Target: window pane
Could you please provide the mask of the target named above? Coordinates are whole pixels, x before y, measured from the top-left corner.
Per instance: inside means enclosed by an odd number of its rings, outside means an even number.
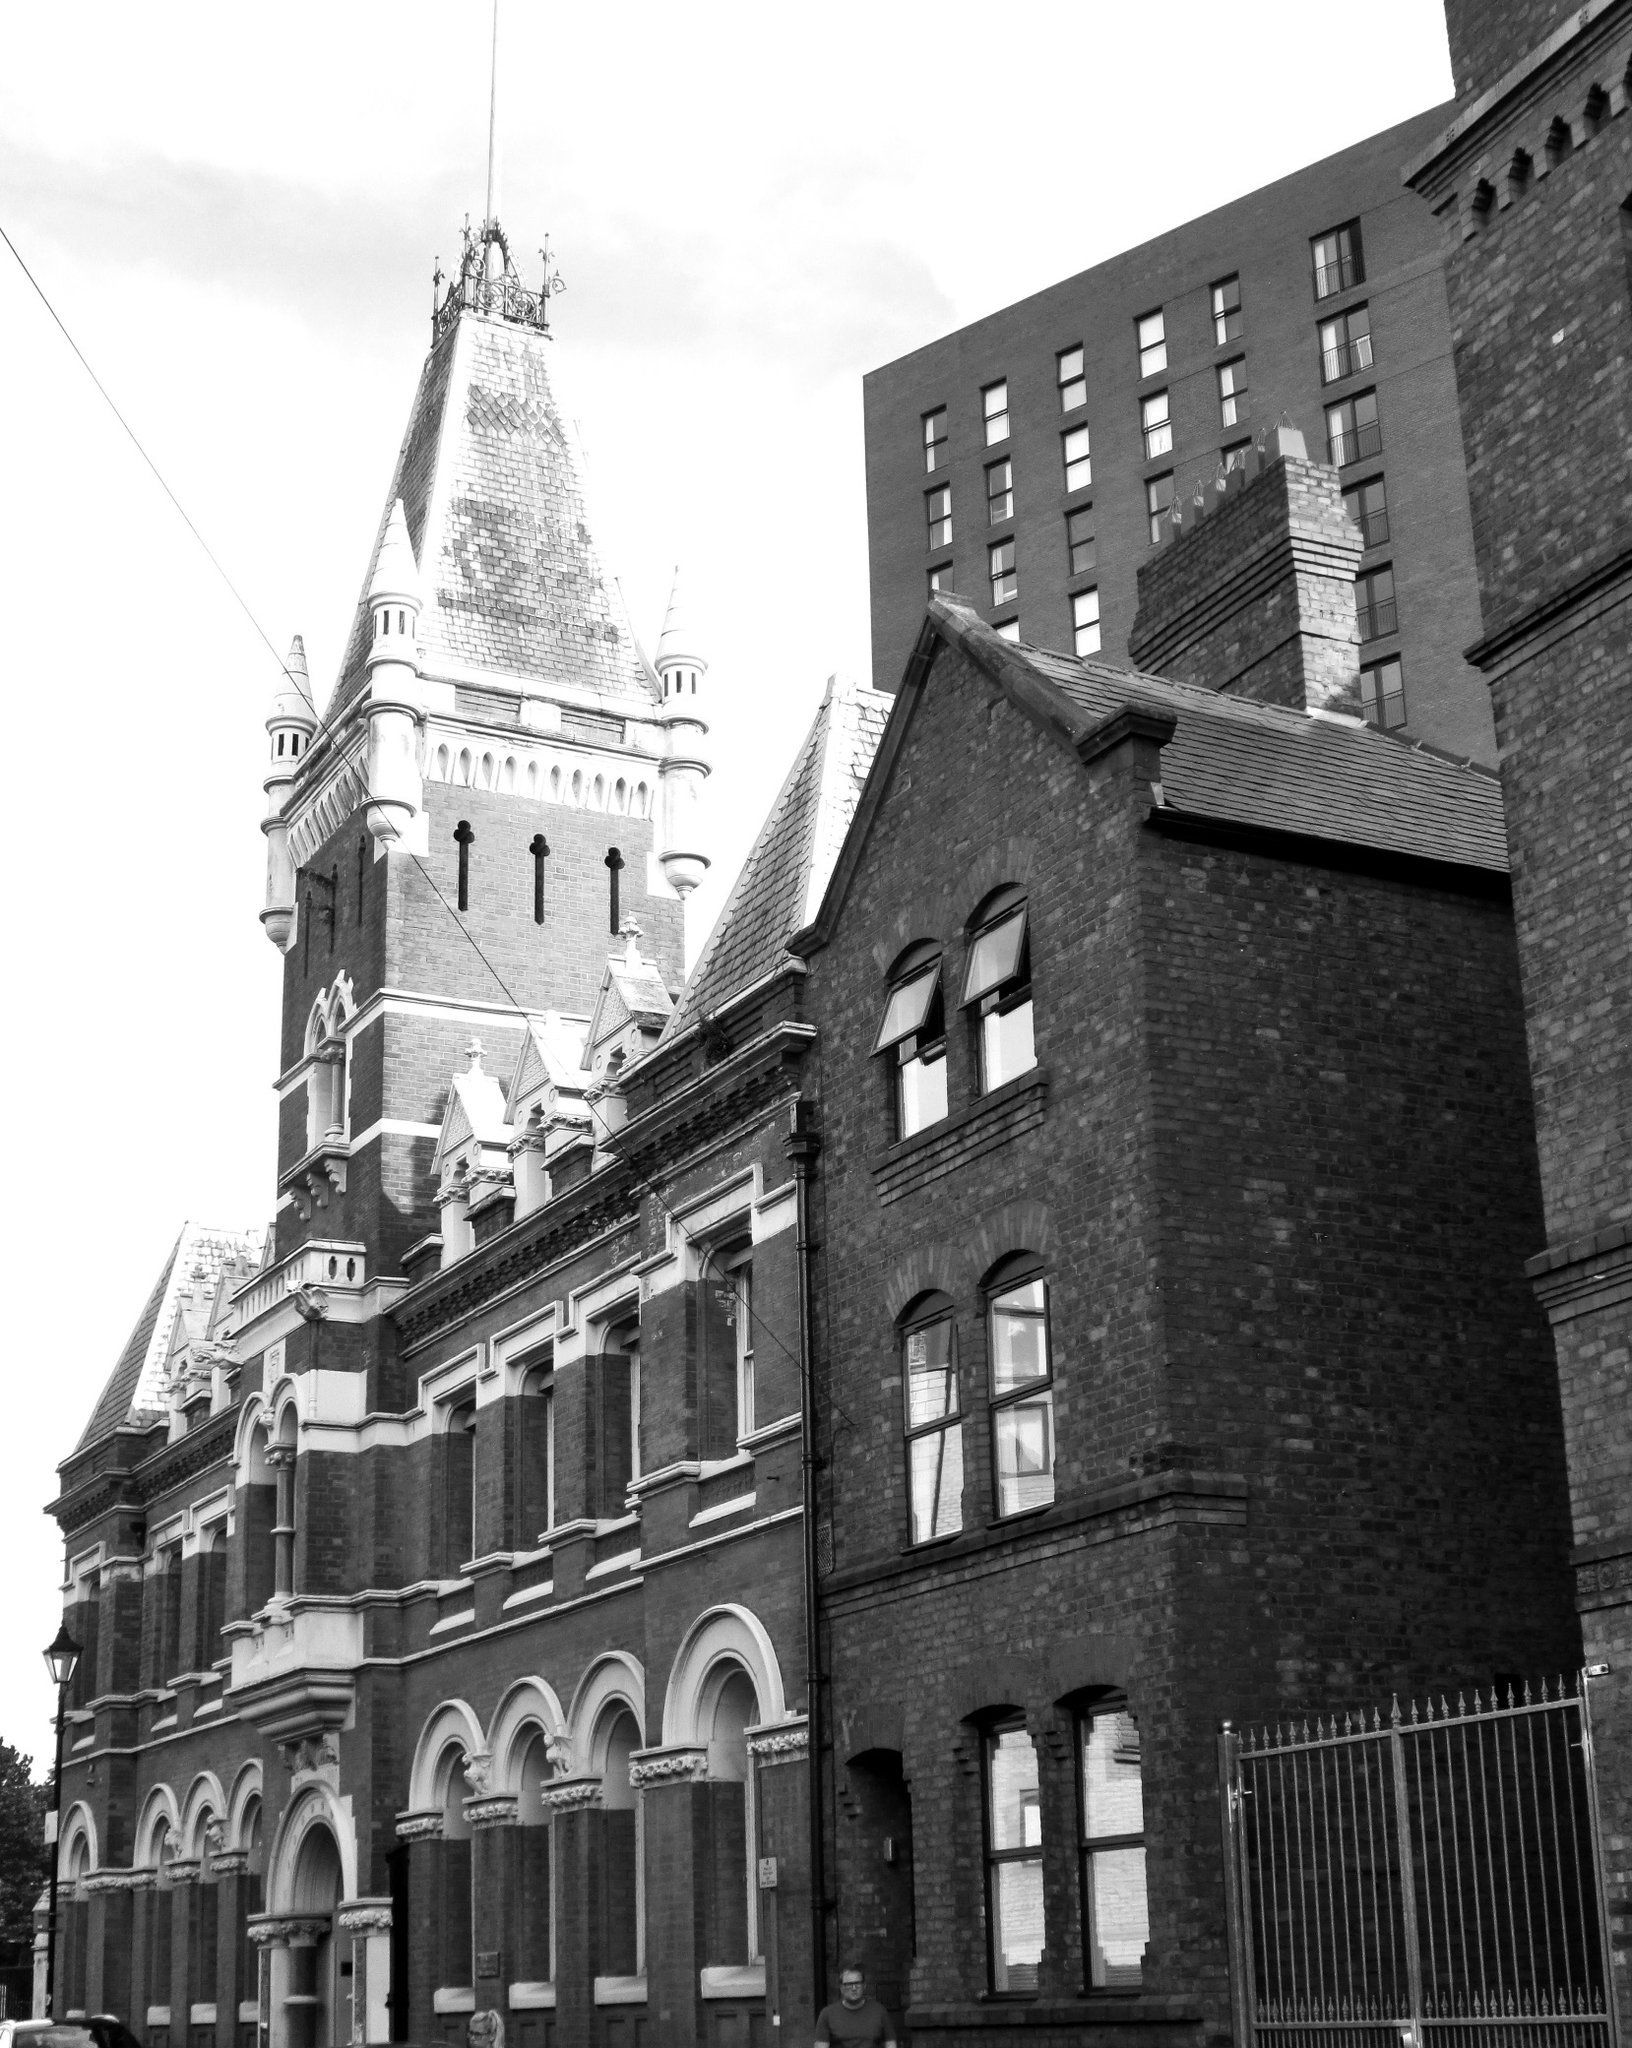
[[[1084,365],[1083,351],[1080,346],[1061,353],[1058,358],[1058,381],[1062,386],[1082,377]]]
[[[912,1541],[922,1542],[961,1530],[962,1452],[961,1428],[955,1425],[911,1440],[908,1445],[911,1501]]]
[[[1011,618],[995,626],[994,630],[999,638],[1008,642],[1017,644],[1020,639],[1020,626],[1018,618]]]
[[[1143,1956],[1149,1933],[1144,1846],[1092,1852],[1087,1859],[1087,1903],[1090,1982],[1097,1988],[1135,1988],[1141,1984]]]
[[[891,990],[874,1051],[879,1051],[921,1028],[938,982],[939,962],[901,982]]]
[[[1001,1729],[988,1738],[990,1846],[994,1852],[1040,1847],[1041,1842],[1040,1797],[1037,1757],[1031,1738],[1023,1727]]]
[[[908,1428],[917,1428],[957,1413],[958,1404],[956,1375],[951,1350],[952,1322],[946,1319],[908,1333],[905,1342],[906,1372],[906,1411]]]
[[[1143,1833],[1142,1780],[1142,1751],[1138,1725],[1131,1713],[1124,1709],[1095,1715],[1083,1725],[1082,1770],[1085,1838],[1089,1841]]]
[[[1052,1396],[1046,1392],[993,1410],[999,1515],[1010,1515],[1048,1504],[1055,1498]]]
[[[1011,979],[1016,972],[1025,926],[1025,912],[1023,906],[978,935],[972,946],[962,1000],[966,1003]]]
[[[1010,1391],[1030,1380],[1048,1378],[1049,1370],[1045,1287],[1040,1277],[997,1295],[991,1303],[993,1388],[998,1393]]]
[[[902,1060],[899,1071],[901,1137],[906,1137],[947,1115],[947,1073],[943,1042],[932,1055],[908,1057]]]
[[[1010,1007],[989,1010],[982,1020],[982,1086],[988,1091],[1036,1065],[1031,1000],[1027,999]]]
[[[992,1950],[993,1990],[999,1992],[1035,1991],[1044,1937],[1042,1865],[1040,1858],[1003,1861],[992,1866]]]

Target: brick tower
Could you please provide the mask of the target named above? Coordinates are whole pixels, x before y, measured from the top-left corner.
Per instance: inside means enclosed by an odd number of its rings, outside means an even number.
[[[1604,0],[1567,8],[1560,0],[1447,0],[1452,60],[1460,98],[1455,123],[1407,178],[1444,224],[1462,432],[1467,450],[1484,637],[1468,654],[1490,681],[1500,752],[1548,1237],[1528,1268],[1553,1327],[1567,1435],[1575,1541],[1575,1581],[1589,1671],[1610,1900],[1612,1953],[1623,2029],[1632,2024],[1632,1033],[1632,651],[1632,348],[1628,347],[1632,252],[1632,3]]]
[[[522,287],[496,221],[467,233],[462,264],[441,302],[335,689],[320,718],[298,639],[269,716],[267,931],[284,952],[276,1257],[312,1245],[307,1283],[327,1289],[326,1314],[376,1332],[406,1252],[438,1229],[433,1159],[450,1084],[474,1039],[485,1044],[489,1072],[509,1074],[530,1014],[587,1019],[625,921],[637,919],[643,951],[672,989],[682,981],[683,897],[707,863],[693,843],[664,867],[663,794],[668,780],[698,781],[706,723],[677,723],[590,538],[572,438],[548,378],[550,279],[539,292]]]

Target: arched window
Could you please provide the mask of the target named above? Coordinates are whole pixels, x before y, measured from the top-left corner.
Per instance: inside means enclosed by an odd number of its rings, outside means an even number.
[[[532,1550],[554,1525],[554,1372],[552,1352],[525,1373],[517,1406],[517,1480],[511,1542],[515,1550]]]
[[[207,1809],[199,1814],[195,1824],[195,1840],[200,1849],[199,1871],[194,1882],[185,1889],[188,1919],[187,1963],[189,1981],[186,1991],[187,2004],[216,2001],[220,1898],[221,1892],[207,1848],[215,1827],[215,1816]]]
[[[555,1974],[552,1851],[552,1833],[542,1794],[553,1773],[544,1735],[538,1731],[527,1746],[519,1774],[517,1826],[509,1832],[512,1857],[511,1897],[514,1903],[515,1976],[518,1981],[530,1984],[552,1982]]]
[[[147,1996],[149,2005],[168,2006],[171,2001],[172,1922],[174,1893],[170,1882],[169,1867],[176,1855],[175,1836],[167,1823],[160,1823],[152,1860],[158,1871],[157,1881],[145,1895],[147,1914],[145,1951]]]
[[[1086,1984],[1095,1989],[1134,1989],[1140,1987],[1149,1926],[1143,1818],[1142,1753],[1138,1725],[1124,1698],[1102,1695],[1078,1708],[1079,1849]]]
[[[989,1986],[995,1994],[1035,1993],[1045,1936],[1040,1782],[1036,1749],[1022,1717],[1008,1716],[991,1724],[983,1734],[983,1772]]]
[[[198,1555],[197,1608],[197,1647],[194,1669],[207,1672],[222,1653],[221,1631],[225,1622],[227,1544],[225,1523],[215,1523],[201,1534]]]
[[[707,1461],[735,1456],[740,1443],[755,1427],[754,1333],[752,1301],[752,1245],[739,1243],[711,1252],[701,1275],[703,1348],[699,1455]]]
[[[244,1615],[258,1613],[274,1595],[275,1579],[276,1474],[267,1459],[268,1433],[264,1424],[253,1428],[249,1441],[247,1465],[237,1504],[238,1539],[243,1547]]]
[[[449,1411],[443,1439],[443,1538],[442,1577],[460,1577],[465,1565],[476,1555],[474,1526],[476,1408],[473,1396],[457,1402]]]
[[[158,1603],[154,1680],[162,1689],[182,1668],[181,1620],[182,1610],[182,1556],[180,1543],[174,1543],[162,1550],[156,1584]]]
[[[963,1462],[961,1411],[952,1302],[944,1294],[930,1294],[915,1304],[902,1326],[903,1386],[911,1541],[919,1544],[962,1530]]]
[[[603,1519],[618,1519],[626,1513],[629,1482],[640,1473],[640,1324],[638,1314],[618,1316],[604,1327],[595,1364],[596,1394],[594,1406],[594,1500],[596,1514]]]
[[[630,1710],[615,1704],[607,1709],[597,1847],[600,1860],[599,1976],[631,1978],[639,1975],[644,1964],[641,1864],[642,1858],[639,1795],[630,1784],[630,1760],[640,1741],[638,1726]]]
[[[711,1700],[705,1697],[702,1723],[708,1734],[708,1786],[706,1835],[702,1870],[703,1960],[704,1967],[741,1967],[759,1961],[758,1897],[755,1866],[757,1826],[746,1730],[760,1719],[753,1682],[740,1667],[726,1664],[710,1682]]]
[[[234,1938],[237,1944],[244,1998],[254,2000],[257,1995],[262,1955],[270,1953],[248,1939],[248,1920],[264,1909],[264,1863],[261,1801],[256,1797],[246,1807],[241,1828],[241,1844],[247,1853],[245,1875],[239,1888],[240,1908]]]
[[[972,922],[961,1006],[972,1010],[977,1022],[979,1085],[984,1093],[1036,1065],[1026,898],[1017,888],[1005,887],[987,899]]]
[[[462,1754],[455,1748],[445,1754],[442,1807],[440,1926],[441,1944],[437,1988],[463,1989],[473,1985],[472,1928],[472,1856],[471,1827],[462,1802],[471,1795]]]
[[[63,1922],[55,2010],[68,2017],[85,2011],[87,2000],[87,1975],[89,1904],[79,1888],[90,1867],[88,1842],[83,1832],[78,1833],[69,1848],[62,1876],[61,1912]]]
[[[1001,1518],[1051,1503],[1055,1494],[1055,1455],[1048,1289],[1039,1263],[1027,1253],[1006,1261],[991,1277],[987,1286],[988,1344],[996,1512]]]
[[[897,1137],[905,1137],[945,1117],[948,1109],[944,1007],[939,948],[924,941],[902,953],[891,974],[888,1001],[872,1051],[887,1056],[893,1069],[892,1089]]]

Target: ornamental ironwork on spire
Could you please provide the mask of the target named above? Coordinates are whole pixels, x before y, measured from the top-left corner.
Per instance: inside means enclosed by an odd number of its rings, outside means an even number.
[[[542,267],[541,285],[535,290],[523,285],[502,226],[492,217],[473,230],[467,216],[462,232],[462,253],[457,276],[445,278],[438,263],[433,280],[433,348],[456,324],[461,314],[469,311],[549,335],[548,307],[550,298],[566,288],[563,279],[553,268],[548,242],[539,251]]]

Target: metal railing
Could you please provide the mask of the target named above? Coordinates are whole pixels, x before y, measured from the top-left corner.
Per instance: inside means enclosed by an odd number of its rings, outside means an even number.
[[[1394,633],[1397,629],[1397,602],[1393,597],[1357,603],[1357,616],[1361,642],[1365,642]]]
[[[1338,467],[1367,458],[1380,452],[1381,446],[1380,423],[1375,421],[1348,427],[1338,427],[1329,434],[1329,463]]]
[[[1220,1747],[1237,2048],[1618,2048],[1607,1966],[1609,1944],[1585,1688],[1561,1681],[1550,1696],[1447,1702],[1282,1729],[1222,1733]]]
[[[1314,294],[1318,301],[1354,286],[1364,281],[1363,267],[1357,257],[1340,255],[1330,259],[1317,258],[1314,265]]]
[[[1386,506],[1369,512],[1351,513],[1351,518],[1360,530],[1365,548],[1370,549],[1384,544],[1391,538]]]
[[[1322,382],[1328,384],[1370,369],[1373,365],[1372,337],[1365,333],[1322,352]]]

